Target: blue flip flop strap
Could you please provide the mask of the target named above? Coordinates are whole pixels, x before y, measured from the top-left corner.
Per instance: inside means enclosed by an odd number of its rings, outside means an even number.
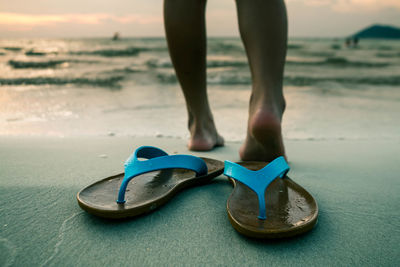
[[[259,202],[259,214],[258,218],[264,220],[266,219],[265,196],[265,191],[269,184],[278,177],[283,178],[290,168],[283,156],[277,158],[271,162],[263,168],[259,170],[255,171],[250,170],[240,165],[230,161],[225,161],[225,165],[224,174],[232,178],[241,182],[247,186],[251,189],[257,194]]]
[[[125,174],[119,190],[117,203],[125,203],[125,191],[130,180],[139,175],[153,171],[167,169],[179,168],[193,170],[196,174],[196,176],[201,176],[207,174],[208,171],[207,166],[203,160],[197,157],[189,155],[173,155],[169,156],[166,152],[158,148],[150,146],[142,146],[137,149],[127,160],[124,165],[125,169]],[[140,160],[137,158],[145,158],[148,160]]]

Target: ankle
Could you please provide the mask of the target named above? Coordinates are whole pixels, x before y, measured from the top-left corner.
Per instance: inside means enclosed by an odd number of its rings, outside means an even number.
[[[264,94],[260,95],[253,92],[250,99],[250,114],[255,114],[261,110],[262,111],[266,113],[271,113],[276,115],[281,119],[286,107],[286,102],[282,94],[278,96],[273,96]]]
[[[263,115],[274,116],[281,120],[286,107],[285,101],[282,97],[282,100],[272,101],[269,99],[258,99],[250,103],[250,118],[251,118],[258,114],[258,115],[263,116]]]
[[[188,127],[191,132],[195,132],[200,131],[207,129],[215,129],[215,126],[213,117],[211,113],[204,113],[199,116],[197,116],[189,115],[189,118]]]

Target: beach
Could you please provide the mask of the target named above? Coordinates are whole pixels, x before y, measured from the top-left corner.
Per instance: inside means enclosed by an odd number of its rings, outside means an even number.
[[[61,136],[106,136],[110,134],[120,136],[166,136],[187,139],[186,110],[184,99],[175,75],[164,38],[130,38],[115,42],[105,38],[71,39],[0,39],[0,135]],[[346,48],[340,39],[310,39],[294,38],[289,40],[288,51],[284,77],[284,90],[287,106],[283,120],[283,135],[288,140],[327,139],[400,139],[400,117],[396,115],[400,112],[400,42],[395,41],[363,40],[357,48]],[[228,141],[240,141],[245,138],[249,99],[251,90],[251,77],[243,46],[239,38],[210,38],[208,43],[207,70],[208,93],[218,130]],[[160,120],[160,114],[165,114]]]
[[[81,188],[101,178],[121,172],[123,162],[136,146],[145,144],[156,145],[170,152],[188,153],[183,140],[173,138],[133,137],[72,137],[66,138],[0,137],[1,176],[0,257],[2,266],[82,266],[105,265],[113,266],[128,265],[138,266],[149,265],[231,265],[235,266],[254,265],[291,266],[295,265],[330,266],[394,266],[398,265],[399,221],[399,170],[398,157],[400,150],[399,141],[340,140],[334,141],[311,141],[303,140],[286,142],[291,170],[289,176],[308,190],[316,198],[320,210],[318,223],[311,232],[294,238],[277,241],[262,241],[249,239],[238,234],[231,226],[227,217],[225,204],[232,188],[226,177],[220,176],[210,184],[185,190],[164,206],[152,213],[133,219],[120,222],[103,220],[90,215],[80,209],[75,198],[76,194]],[[194,153],[198,155],[221,159],[238,160],[237,151],[240,143],[228,142],[226,146],[207,153]]]
[[[218,130],[226,140],[226,145],[209,152],[187,151],[187,119],[185,103],[171,65],[163,38],[135,38],[113,42],[105,38],[82,39],[1,39],[0,45],[0,266],[118,266],[187,265],[208,266],[221,265],[236,266],[251,265],[292,266],[296,265],[327,266],[399,266],[400,170],[400,65],[399,42],[361,41],[358,48],[347,49],[339,39],[290,39],[283,91],[288,105],[283,118],[283,134],[290,168],[289,176],[312,194],[319,205],[319,218],[316,227],[308,233],[294,238],[272,241],[253,240],[238,234],[229,223],[225,205],[233,186],[223,174],[209,184],[185,190],[164,206],[149,214],[123,221],[111,221],[97,218],[81,210],[75,196],[84,187],[98,180],[123,172],[123,163],[136,148],[143,145],[157,146],[171,154],[180,153],[233,161],[239,161],[238,149],[245,138],[251,80],[243,48],[238,38],[214,38],[209,42],[208,65],[208,92]]]

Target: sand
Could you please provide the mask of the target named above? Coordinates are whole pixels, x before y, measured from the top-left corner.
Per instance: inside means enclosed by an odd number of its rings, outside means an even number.
[[[311,232],[300,237],[278,241],[259,241],[246,238],[236,233],[228,221],[225,205],[232,188],[226,178],[220,176],[213,183],[184,191],[166,205],[155,212],[135,219],[118,222],[106,221],[87,214],[78,207],[75,195],[81,188],[99,179],[122,171],[122,164],[135,147],[142,145],[156,145],[170,152],[188,153],[184,139],[139,137],[74,137],[62,138],[40,137],[0,137],[0,266],[113,266],[130,265],[134,266],[155,265],[255,265],[282,266],[305,265],[348,266],[399,266],[400,220],[400,139],[376,141],[360,140],[315,141],[307,140],[286,142],[289,159],[292,169],[289,176],[308,190],[317,200],[320,210],[319,222]],[[212,152],[195,154],[220,159],[237,160],[239,143],[228,143],[226,147],[217,149]]]

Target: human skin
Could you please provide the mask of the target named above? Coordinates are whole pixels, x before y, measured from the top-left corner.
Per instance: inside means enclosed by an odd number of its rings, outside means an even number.
[[[246,51],[252,77],[252,91],[249,104],[249,113],[246,139],[240,149],[239,153],[242,160],[270,161],[278,156],[285,155],[281,127],[282,116],[285,108],[285,102],[282,89],[283,85],[283,74],[287,45],[287,20],[285,4],[283,0],[236,0],[238,18],[240,34]],[[218,134],[208,100],[206,78],[206,37],[205,14],[206,0],[164,0],[164,21],[168,46],[173,65],[184,95],[188,112],[188,126],[191,136],[188,143],[188,149],[193,150],[207,151],[224,144],[223,138]]]

